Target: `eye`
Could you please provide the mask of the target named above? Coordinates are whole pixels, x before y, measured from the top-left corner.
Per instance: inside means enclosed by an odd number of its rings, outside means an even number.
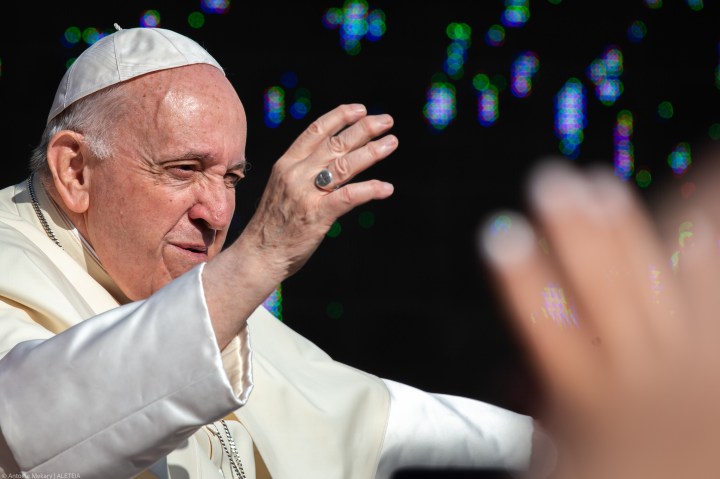
[[[244,178],[244,175],[240,175],[235,173],[229,173],[225,175],[224,176],[224,180],[226,187],[231,188],[235,188],[240,181],[240,180]]]
[[[187,178],[191,176],[198,169],[197,165],[188,163],[189,164],[176,164],[168,166],[167,170],[173,174],[179,177],[183,178]]]

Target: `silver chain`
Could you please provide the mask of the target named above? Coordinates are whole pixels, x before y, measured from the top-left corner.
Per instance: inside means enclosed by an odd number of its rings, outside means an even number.
[[[228,447],[223,439],[223,435],[215,425],[213,424],[218,438],[223,449],[228,456],[234,478],[237,477],[241,479],[246,479],[246,477],[238,451],[234,440],[227,425],[225,420],[220,420],[229,444],[229,449]]]
[[[35,212],[43,228],[50,239],[59,247],[63,249],[61,244],[51,229],[44,216],[40,208],[39,203],[36,196],[33,184],[34,173],[31,173],[30,177],[28,178],[27,183],[28,188],[32,201],[32,205]]]
[[[230,445],[229,449],[223,438],[223,435],[218,428],[214,425],[217,437],[220,441],[220,444],[228,456],[232,470],[233,476],[242,479],[247,479],[237,449],[235,441],[230,433],[230,429],[224,419],[219,422],[223,425],[224,431]],[[58,247],[63,248],[47,221],[40,208],[40,204],[35,195],[35,188],[32,183],[34,173],[31,173],[27,181],[28,187],[32,201],[33,207],[40,223],[48,236]]]
[[[221,420],[224,432],[228,440],[229,448],[222,436],[223,435],[217,427],[213,425],[216,431],[217,436],[223,449],[228,456],[232,471],[234,477],[241,479],[246,479],[246,477],[236,445],[225,420]],[[33,208],[43,228],[50,239],[59,247],[63,249],[61,244],[47,222],[40,208],[35,192],[33,184],[33,179],[34,173],[32,173],[27,181],[28,188],[32,201]]]

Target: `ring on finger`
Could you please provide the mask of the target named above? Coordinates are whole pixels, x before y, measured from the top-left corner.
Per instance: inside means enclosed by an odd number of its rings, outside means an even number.
[[[324,191],[333,191],[339,187],[333,184],[334,179],[330,169],[324,168],[317,174],[314,181],[316,186],[320,189]]]

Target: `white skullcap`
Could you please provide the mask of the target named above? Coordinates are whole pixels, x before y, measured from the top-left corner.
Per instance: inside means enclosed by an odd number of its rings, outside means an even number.
[[[216,60],[199,44],[187,37],[167,29],[155,28],[141,28],[121,29],[116,25],[117,31],[100,39],[85,50],[68,69],[62,79],[56,94],[47,120],[48,122],[74,102],[90,94],[107,87],[147,73],[194,64],[209,64],[223,70]]]

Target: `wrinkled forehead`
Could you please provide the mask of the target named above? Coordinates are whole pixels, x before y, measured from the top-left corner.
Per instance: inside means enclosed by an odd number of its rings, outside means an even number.
[[[127,82],[129,102],[138,108],[140,113],[155,121],[159,119],[180,120],[186,119],[194,123],[216,122],[216,126],[221,127],[224,122],[241,123],[244,131],[246,120],[243,106],[234,88],[221,71],[211,66],[198,64],[160,71],[141,76]]]
[[[125,148],[142,147],[157,151],[178,150],[173,154],[179,154],[185,149],[206,151],[207,155],[227,157],[229,162],[243,161],[247,129],[244,108],[235,90],[223,73],[208,65],[193,65],[151,73],[131,80],[124,85],[126,101],[122,102],[118,126],[124,133]]]

